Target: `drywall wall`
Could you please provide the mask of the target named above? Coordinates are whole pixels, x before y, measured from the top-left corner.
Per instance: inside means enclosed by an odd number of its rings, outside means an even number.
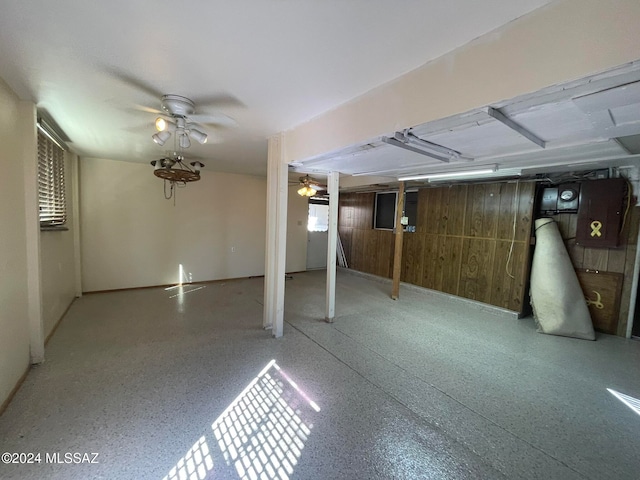
[[[0,204],[0,223],[5,227],[0,229],[0,316],[0,404],[1,406],[29,366],[29,334],[27,284],[24,172],[20,161],[22,153],[22,133],[19,129],[17,120],[19,113],[19,100],[0,78],[0,143],[3,147],[0,153],[0,161],[3,167],[3,173],[0,177],[0,189],[2,193],[2,200]]]
[[[282,160],[286,163],[311,157],[368,141],[381,135],[485,106],[554,85],[604,71],[639,58],[640,32],[637,26],[640,21],[640,2],[636,0],[566,0],[552,3],[479,38],[469,44],[369,92],[286,133],[286,154]]]
[[[285,268],[286,272],[298,272],[306,270],[307,241],[308,205],[308,197],[302,197],[296,193],[300,185],[289,186],[288,199],[287,224],[287,247],[286,264]]]
[[[265,217],[266,181],[264,177],[220,173],[205,169],[200,180],[177,190],[176,204],[164,198],[163,181],[155,177],[150,165],[104,159],[87,158],[80,161],[80,213],[82,264],[82,283],[84,292],[157,285],[174,284],[180,281],[202,281],[264,275],[266,221]],[[295,260],[299,253],[292,257],[292,268],[298,268]]]
[[[40,231],[42,307],[44,337],[48,336],[74,299],[76,294],[76,272],[75,265],[74,232],[76,228],[76,220],[73,215],[74,210],[73,204],[76,200],[73,196],[74,189],[71,187],[76,180],[73,173],[72,163],[77,161],[77,155],[65,151],[65,172],[67,208],[67,230],[61,231]]]

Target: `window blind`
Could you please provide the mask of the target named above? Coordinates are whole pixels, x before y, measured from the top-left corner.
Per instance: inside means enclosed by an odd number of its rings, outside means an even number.
[[[65,225],[66,221],[66,202],[65,187],[64,164],[64,150],[59,146],[39,129],[38,132],[38,177],[39,211],[40,227],[57,227]]]

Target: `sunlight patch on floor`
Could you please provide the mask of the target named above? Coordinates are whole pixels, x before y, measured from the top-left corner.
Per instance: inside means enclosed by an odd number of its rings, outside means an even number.
[[[259,478],[288,479],[293,472],[313,426],[310,420],[310,415],[320,410],[279,367],[273,359],[229,406],[211,426],[227,464],[234,466],[240,478],[253,480]]]
[[[607,388],[608,391],[636,413],[636,414],[640,415],[640,399],[635,398],[628,395],[623,394],[612,389]]]
[[[213,467],[213,463],[205,436],[202,436],[180,460],[176,464],[169,472],[167,476],[163,477],[163,480],[202,480],[206,479],[208,473]]]

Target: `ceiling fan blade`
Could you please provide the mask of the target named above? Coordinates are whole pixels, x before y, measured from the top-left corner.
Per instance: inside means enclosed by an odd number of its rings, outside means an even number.
[[[224,114],[220,113],[215,113],[213,114],[199,114],[191,115],[188,117],[190,121],[213,126],[234,127],[239,126],[236,120]]]
[[[166,112],[150,107],[143,105],[142,105],[135,104],[131,106],[131,108],[137,111],[154,114],[157,115],[167,116]]]
[[[147,123],[139,125],[130,127],[124,127],[123,130],[124,130],[131,133],[142,134],[149,132],[151,134],[155,133],[155,128],[153,123]]]
[[[139,91],[141,91],[152,97],[158,99],[162,97],[163,93],[154,88],[153,86],[140,79],[133,76],[114,67],[107,67],[106,69],[108,73],[125,84]]]
[[[221,93],[205,97],[200,97],[194,100],[194,103],[199,107],[245,107],[247,106],[236,97],[230,94]]]

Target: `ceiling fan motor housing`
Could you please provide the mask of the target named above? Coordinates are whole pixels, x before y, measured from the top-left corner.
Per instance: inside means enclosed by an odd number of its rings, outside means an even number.
[[[161,108],[173,117],[183,117],[193,115],[195,111],[195,105],[193,101],[180,95],[169,94],[163,96],[161,99]]]

